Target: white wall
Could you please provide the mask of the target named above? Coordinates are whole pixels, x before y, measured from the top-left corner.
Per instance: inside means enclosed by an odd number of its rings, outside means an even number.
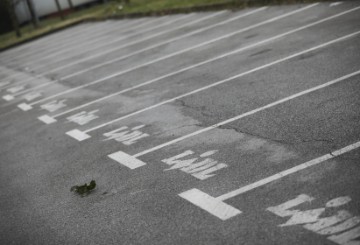
[[[39,17],[53,13],[58,11],[57,10],[55,0],[32,0],[34,4],[35,10],[37,13]],[[16,9],[16,13],[19,19],[20,23],[30,20],[31,17],[26,3],[25,0],[18,5]],[[82,4],[97,1],[95,0],[72,0],[74,6],[77,6]],[[70,8],[67,0],[59,0],[62,10]]]

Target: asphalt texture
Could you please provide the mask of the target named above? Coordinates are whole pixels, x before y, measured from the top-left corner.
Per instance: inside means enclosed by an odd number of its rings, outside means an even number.
[[[81,24],[0,53],[0,214],[0,244],[274,244],[327,244],[360,245],[360,1],[345,1],[252,8],[236,11],[207,12]],[[71,186],[89,184],[92,179],[96,181],[96,188],[83,196],[71,191]]]

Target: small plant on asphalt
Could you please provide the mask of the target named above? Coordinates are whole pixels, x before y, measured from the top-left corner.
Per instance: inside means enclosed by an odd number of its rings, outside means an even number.
[[[82,197],[87,195],[95,189],[96,185],[96,184],[95,180],[92,180],[88,186],[86,182],[84,185],[77,186],[77,185],[71,187],[70,191],[74,192],[82,196]]]

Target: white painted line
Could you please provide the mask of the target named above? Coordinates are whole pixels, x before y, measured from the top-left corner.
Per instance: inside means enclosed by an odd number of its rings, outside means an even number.
[[[338,150],[322,156],[301,164],[289,169],[280,172],[276,174],[263,179],[238,189],[217,197],[221,200],[225,200],[231,198],[267,184],[302,170],[316,165],[325,161],[336,157],[356,149],[360,147],[360,141],[352,144]]]
[[[108,45],[114,42],[116,42],[141,34],[153,30],[151,29],[156,29],[160,27],[158,26],[154,26],[154,28],[147,28],[147,29],[140,32],[137,32],[129,35],[123,36],[119,39],[112,40],[110,43],[108,43],[105,45],[104,46]],[[22,91],[17,94],[16,95],[16,96],[24,93],[25,92],[33,90],[37,88],[47,86],[58,81],[57,80],[48,83],[44,85],[40,85],[26,90],[27,91]],[[55,68],[55,69],[38,74],[37,77],[45,76],[46,75],[59,69],[59,67]],[[20,83],[26,83],[30,81],[32,81],[37,78],[35,77],[31,77],[27,79],[26,79]],[[165,17],[160,17],[159,19],[155,19],[147,22],[144,24],[148,25]],[[40,67],[35,67],[35,69],[39,69],[43,68],[42,66]],[[54,62],[58,62],[64,60],[62,59],[61,60],[57,60]],[[171,23],[166,23],[166,25],[170,24]],[[68,66],[71,63],[67,63]],[[45,66],[49,65],[47,64],[43,65]],[[131,45],[135,43],[133,42],[132,42]],[[63,78],[58,78],[61,79]]]
[[[193,204],[210,213],[220,219],[224,221],[242,213],[241,211],[227,204],[222,201],[207,194],[197,189],[192,189],[179,194],[179,196],[185,199]]]
[[[73,61],[46,72],[46,74],[47,74],[64,69],[71,66],[87,61],[91,59],[105,55],[126,47],[133,45],[142,41],[148,40],[149,38],[148,37],[142,39],[138,41],[134,41],[130,43],[119,46],[106,50],[102,49],[100,53],[94,54],[90,56],[85,57],[79,60]],[[112,41],[100,46],[95,49],[112,44],[131,37],[136,36],[142,33],[148,32],[159,28],[165,26],[172,24],[175,22],[194,16],[196,14],[187,14],[187,15],[176,18],[173,19],[158,25],[153,25],[152,27],[140,32],[138,32],[113,40]],[[152,37],[161,35],[164,32],[168,32],[166,31],[161,31],[160,34],[156,34],[152,35]],[[36,67],[36,69],[40,69],[46,67],[46,65],[42,65],[44,66]],[[66,57],[66,59],[63,59],[57,60],[57,62],[65,60],[70,58],[72,57]],[[151,22],[157,21],[160,19],[155,19]]]
[[[113,123],[118,122],[125,119],[143,112],[156,108],[160,106],[194,94],[205,90],[239,78],[250,74],[269,67],[299,56],[304,54],[329,45],[347,38],[351,36],[356,35],[360,33],[360,31],[357,32],[338,39],[334,40],[320,45],[300,52],[294,54],[278,60],[269,63],[256,68],[250,70],[225,79],[214,83],[189,92],[172,98],[158,103],[154,105],[144,108],[134,112],[112,120],[108,122],[101,124],[89,129],[85,130],[84,132],[88,133],[92,131],[96,130],[109,125]]]
[[[146,165],[147,164],[123,152],[120,151],[109,155],[108,156],[108,157],[125,166],[131,169],[135,169],[142,166]]]
[[[66,134],[79,141],[82,141],[90,137],[90,136],[85,133],[81,132],[80,130],[74,129],[75,130],[68,131]]]
[[[106,46],[119,41],[127,38],[128,36],[120,35],[127,31],[133,29],[138,31],[140,27],[150,25],[157,20],[154,19],[149,21],[139,20],[135,22],[137,23],[133,26],[129,26],[126,28],[122,28],[120,27],[115,30],[113,29],[107,32],[113,33],[119,30],[122,31],[116,34],[121,36],[121,38],[114,39],[104,35],[109,34],[106,32],[99,37],[98,35],[96,39],[91,38],[84,41],[83,42],[79,41],[80,45],[71,45],[69,48],[69,45],[65,45],[67,49],[63,50],[62,48],[57,48],[58,52],[52,51],[48,56],[41,55],[41,57],[36,57],[36,61],[32,61],[29,65],[36,63],[41,63],[42,65],[32,67],[33,70],[37,70],[41,69],[45,67],[50,64],[44,62],[40,62],[44,59],[48,59],[52,57],[57,56],[65,52],[67,53],[71,51],[79,51],[76,53],[73,52],[71,58],[75,55],[79,55],[90,51],[90,49],[94,50],[104,46]],[[55,62],[58,62],[71,57],[68,56],[61,59],[56,59]],[[93,46],[100,42],[100,46]],[[141,22],[140,24],[137,22]],[[85,45],[85,47],[81,47]],[[111,42],[105,42],[110,41]]]
[[[280,172],[276,174],[253,183],[217,197],[213,197],[197,189],[191,189],[178,195],[204,210],[217,217],[223,220],[229,219],[222,216],[218,217],[220,212],[217,205],[223,205],[225,200],[232,198],[239,195],[255,189],[282,178],[305,169],[316,165],[325,161],[336,157],[340,155],[351,151],[360,147],[360,141],[333,152],[322,156],[289,169]],[[234,210],[230,213],[234,216],[241,213],[241,211],[234,208]],[[228,205],[230,207],[223,207],[223,209],[227,208],[232,207]],[[239,213],[234,212],[236,209]]]
[[[337,6],[341,4],[342,4],[341,0],[340,2],[334,2],[329,5],[331,7]]]
[[[196,64],[190,66],[179,70],[151,80],[131,87],[112,94],[103,97],[89,102],[68,110],[64,112],[51,116],[54,118],[58,117],[71,112],[79,109],[110,98],[117,95],[127,92],[146,85],[150,84],[175,75],[186,71],[197,67],[214,61],[239,52],[253,47],[261,44],[267,41],[273,40],[275,38],[279,38],[279,36],[276,36],[276,37],[268,39],[264,41],[256,43],[257,44],[252,45],[227,53],[216,57]],[[255,11],[253,11],[245,14],[246,15],[237,16],[234,18],[227,20],[223,22],[217,23],[216,26],[223,24],[226,22],[232,21],[241,17],[245,17],[251,13],[255,13]],[[256,11],[263,10],[267,8],[265,6],[264,8],[258,9]],[[209,27],[214,27],[215,25],[213,25]],[[189,32],[188,34],[186,34],[188,37]]]
[[[19,104],[18,107],[24,111],[28,111],[28,110],[32,109],[32,106],[29,105],[25,103],[21,103],[23,104]]]
[[[138,69],[158,62],[184,53],[203,46],[208,45],[213,43],[233,36],[238,34],[249,30],[275,21],[292,15],[306,10],[319,4],[315,3],[316,4],[309,5],[305,7],[270,19],[250,26],[234,32],[210,40],[193,46],[173,53],[160,57],[156,59],[136,66],[116,73],[89,83],[76,87],[66,90],[56,94],[31,103],[30,105],[34,105],[61,95],[76,91],[85,87],[99,83],[124,74]]]
[[[129,29],[132,27],[125,28],[122,31],[121,28],[123,26],[123,22],[119,22],[120,26],[112,27],[104,29],[105,28],[101,26],[96,28],[92,28],[89,32],[84,33],[81,35],[72,35],[69,40],[60,40],[58,39],[54,42],[47,42],[51,44],[45,46],[39,47],[34,47],[28,52],[24,52],[19,55],[15,58],[10,61],[10,64],[14,63],[20,59],[25,59],[29,56],[31,56],[33,60],[29,63],[25,63],[25,65],[31,65],[40,61],[38,59],[49,58],[56,55],[62,53],[58,50],[62,50],[64,53],[64,48],[66,48],[65,52],[78,49],[79,51],[79,47],[87,47],[89,44],[106,40],[107,37],[103,37],[109,33],[117,32],[120,27],[121,33],[125,30]],[[45,61],[41,63],[46,63]]]
[[[360,70],[352,73],[341,77],[323,84],[303,91],[284,98],[266,105],[250,111],[229,119],[199,130],[192,133],[188,134],[167,142],[154,147],[136,154],[132,156],[136,158],[160,149],[178,142],[182,141],[186,139],[217,128],[221,126],[248,116],[252,115],[256,113],[267,109],[283,103],[299,97],[318,90],[343,81],[349,78],[360,74]]]
[[[38,119],[46,124],[50,124],[55,122],[57,121],[53,118],[46,115],[44,115],[39,117],[38,118]]]
[[[6,95],[2,97],[5,101],[10,101],[14,99],[14,96],[10,95]]]
[[[255,13],[263,10],[267,8],[268,7],[265,7],[257,9],[254,10],[227,20],[214,24],[207,27],[201,28],[192,32],[187,33],[183,35],[167,40],[136,51],[111,60],[109,60],[103,63],[98,64],[76,72],[71,74],[64,77],[61,78],[63,79],[67,79],[78,75],[107,65],[116,62],[129,58],[133,56],[141,53],[158,47],[170,43],[177,41],[186,37],[188,37],[202,32],[213,28],[236,20]],[[202,19],[191,22],[173,29],[168,32],[173,31],[199,22],[204,20],[204,18],[202,18]],[[221,12],[216,14],[215,16],[222,14],[227,11],[223,11]],[[127,46],[131,46],[138,42],[134,42]],[[209,17],[214,17],[214,15],[210,16],[207,16],[206,20]]]

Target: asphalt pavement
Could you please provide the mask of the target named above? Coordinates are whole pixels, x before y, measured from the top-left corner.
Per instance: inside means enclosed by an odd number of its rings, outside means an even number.
[[[258,7],[235,11],[204,12],[80,24],[0,53],[0,244],[253,244],[274,245],[327,244],[360,245],[360,1],[345,1]],[[96,180],[96,188],[83,196],[71,191],[72,186],[84,184]]]

